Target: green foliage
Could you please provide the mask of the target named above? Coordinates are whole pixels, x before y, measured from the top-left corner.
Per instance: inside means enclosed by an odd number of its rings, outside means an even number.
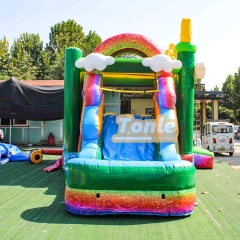
[[[64,79],[64,57],[65,49],[69,47],[75,47],[80,48],[83,52],[83,56],[85,56],[92,52],[101,42],[101,39],[99,35],[94,32],[96,31],[91,31],[85,36],[82,26],[78,24],[73,20],[69,20],[66,22],[62,21],[61,23],[58,23],[51,27],[51,31],[49,36],[50,40],[45,49],[45,51],[49,57],[50,61],[50,64],[48,78],[55,79]]]
[[[53,48],[55,52],[64,52],[67,47],[77,47],[81,49],[83,48],[84,44],[84,40],[85,36],[84,35],[82,26],[78,24],[73,20],[69,20],[66,22],[62,21],[61,23],[58,23],[51,27],[51,31],[49,35],[50,40],[49,45],[49,46]]]
[[[2,41],[0,38],[0,79],[7,79],[8,77],[8,71],[9,55],[9,44],[5,36],[4,37]]]
[[[232,108],[233,104],[233,100],[232,96],[233,92],[233,77],[230,75],[229,75],[226,80],[223,84],[222,90],[223,94],[223,98],[221,102],[220,103],[223,107]]]
[[[137,59],[142,58],[144,57],[138,55],[134,53],[131,53],[131,51],[125,51],[127,52],[123,51],[125,52],[121,52],[119,53],[114,55],[114,58],[136,58],[134,59],[139,58]]]
[[[50,79],[64,79],[64,57],[65,49],[69,47],[74,47],[83,48],[84,36],[83,30],[82,26],[78,24],[73,20],[69,20],[66,22],[62,21],[61,23],[58,23],[51,27],[51,31],[49,35],[50,40],[48,44],[46,44],[45,52],[48,57],[49,61],[48,76],[45,78]]]
[[[197,84],[201,84],[201,79],[195,78],[194,79],[194,83]]]
[[[95,48],[102,42],[101,38],[98,34],[97,35],[95,31],[89,31],[89,32],[86,36],[84,40],[83,49],[82,47],[83,55],[84,56],[86,56],[94,51]]]
[[[49,65],[47,78],[45,79],[57,79],[55,80],[60,79],[58,80],[64,79],[64,58],[63,54],[59,53],[56,53],[56,60],[52,61],[50,65]]]
[[[212,119],[212,108],[209,103],[206,105],[206,115],[207,119]]]
[[[198,102],[196,103],[194,103],[194,111],[198,113],[200,113],[200,103]]]
[[[233,100],[235,104],[235,109],[239,107],[240,101],[240,68],[238,68],[238,72],[234,74],[234,79],[233,84],[234,82],[233,86],[234,84],[233,89],[234,91],[232,95]]]
[[[236,122],[236,118],[233,110],[229,109],[225,107],[221,107],[220,105],[219,110],[219,119],[229,119],[231,123],[235,123]]]
[[[236,112],[236,122],[240,122],[240,110],[239,108]]]
[[[234,76],[230,75],[227,78],[223,85],[222,92],[223,90],[223,100],[219,102],[221,106],[226,108],[227,109],[233,110],[234,115],[233,118],[233,122],[236,122],[236,116],[237,118],[240,102],[240,68],[239,68],[237,73],[234,74]]]
[[[25,33],[21,34],[19,38],[13,40],[14,42],[9,51],[9,44],[5,36],[3,40],[0,39],[0,79],[7,79],[13,76],[20,80],[37,79],[64,79],[64,59],[65,49],[69,47],[75,47],[80,48],[83,52],[83,56],[90,54],[101,42],[101,38],[95,31],[91,31],[85,36],[82,26],[78,24],[73,20],[68,20],[68,21],[55,24],[51,29],[49,36],[49,43],[44,47],[39,35],[40,34],[31,34]]]
[[[38,71],[37,67],[32,64],[32,62],[31,58],[27,57],[25,62],[22,61],[15,65],[11,62],[10,61],[9,68],[9,75],[12,76],[13,76],[20,80],[35,80]]]
[[[14,39],[14,42],[10,50],[11,57],[9,67],[9,73],[10,75],[22,80],[37,79],[41,79],[43,75],[43,58],[42,60],[43,54],[43,43],[40,39],[40,35],[24,33],[20,35],[20,38]]]

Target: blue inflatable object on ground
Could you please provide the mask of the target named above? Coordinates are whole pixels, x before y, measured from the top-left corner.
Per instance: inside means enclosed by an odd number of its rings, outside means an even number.
[[[30,155],[21,151],[17,146],[11,144],[1,143],[0,144],[0,164],[3,164],[9,162],[27,161],[29,161],[29,157]]]

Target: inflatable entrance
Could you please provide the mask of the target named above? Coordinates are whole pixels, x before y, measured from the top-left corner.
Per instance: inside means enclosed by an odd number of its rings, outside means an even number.
[[[195,185],[196,181],[196,169],[193,163],[193,118],[194,96],[194,54],[196,50],[195,46],[190,43],[191,37],[191,24],[189,19],[182,19],[181,42],[175,46],[171,45],[165,53],[151,40],[141,35],[135,34],[121,34],[108,39],[95,49],[93,53],[82,59],[81,49],[71,48],[66,49],[65,68],[64,99],[64,168],[66,184],[65,197],[66,209],[72,213],[85,215],[104,214],[141,214],[165,216],[184,216],[192,213],[196,199]],[[145,114],[122,114],[105,111],[104,96],[107,91],[116,92],[153,93],[153,111],[151,115]],[[138,54],[138,58],[132,58],[132,54]],[[128,58],[121,58],[122,54],[126,54]]]

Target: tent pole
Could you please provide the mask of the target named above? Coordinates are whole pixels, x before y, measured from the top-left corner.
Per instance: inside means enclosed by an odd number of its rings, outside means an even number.
[[[11,123],[12,119],[10,119],[10,127],[9,136],[10,134],[9,139],[9,144],[11,144]]]

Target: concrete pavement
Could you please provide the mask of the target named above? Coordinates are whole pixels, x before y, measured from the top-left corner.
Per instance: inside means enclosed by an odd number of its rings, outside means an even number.
[[[218,154],[215,154],[215,160],[218,160],[227,164],[239,170],[240,170],[240,140],[234,139],[234,152],[233,156],[231,156],[227,153]]]

